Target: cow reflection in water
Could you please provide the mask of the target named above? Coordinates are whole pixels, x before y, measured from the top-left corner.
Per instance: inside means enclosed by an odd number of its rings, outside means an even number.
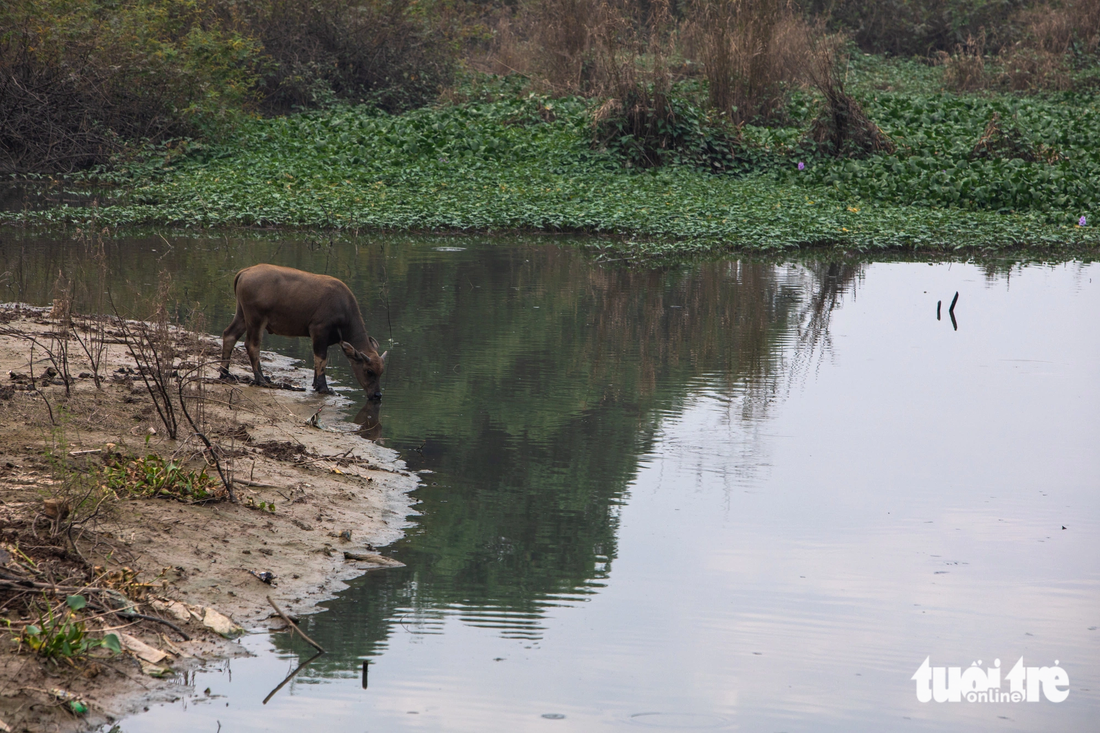
[[[379,401],[368,400],[359,411],[352,421],[361,427],[356,431],[359,436],[372,441],[377,441],[381,438],[382,432],[382,426],[380,420],[380,409],[381,405]]]

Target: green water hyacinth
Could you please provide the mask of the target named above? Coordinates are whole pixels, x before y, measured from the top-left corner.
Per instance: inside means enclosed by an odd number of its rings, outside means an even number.
[[[480,231],[535,230],[590,233],[637,255],[724,251],[776,251],[826,246],[856,251],[1024,248],[1097,250],[1100,234],[1073,224],[1083,211],[1100,204],[1100,150],[1090,142],[1100,137],[1100,101],[1070,94],[1028,99],[999,95],[967,97],[936,92],[881,92],[877,86],[861,92],[865,110],[898,145],[897,152],[854,160],[821,155],[803,141],[817,104],[810,95],[793,95],[785,128],[742,127],[729,168],[717,174],[690,159],[670,156],[668,164],[643,170],[626,167],[617,150],[601,148],[592,133],[593,102],[579,98],[553,99],[514,91],[507,81],[485,82],[473,101],[390,116],[366,107],[340,107],[244,123],[234,139],[169,157],[152,150],[148,158],[93,175],[97,182],[117,185],[118,202],[94,209],[72,207],[0,213],[0,220],[193,227],[318,227],[353,231]],[[1041,160],[971,157],[976,142],[994,111],[1053,153]]]

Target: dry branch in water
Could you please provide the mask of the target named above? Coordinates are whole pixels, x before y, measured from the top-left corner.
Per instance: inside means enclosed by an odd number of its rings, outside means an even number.
[[[266,596],[269,603],[283,620],[287,623],[289,627],[308,643],[322,653],[326,653],[324,648],[314,641],[301,630],[275,603],[270,596]]]

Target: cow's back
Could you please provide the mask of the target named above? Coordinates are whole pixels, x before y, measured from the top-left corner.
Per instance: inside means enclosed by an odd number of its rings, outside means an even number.
[[[259,264],[239,270],[233,282],[237,300],[247,322],[258,325],[264,322],[269,333],[287,336],[309,336],[311,325],[318,323],[344,329],[351,318],[361,318],[353,295],[344,283],[333,277],[304,272],[296,269],[267,264]]]

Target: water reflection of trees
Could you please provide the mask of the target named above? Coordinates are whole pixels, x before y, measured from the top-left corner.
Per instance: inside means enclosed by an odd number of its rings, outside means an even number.
[[[479,251],[479,256],[429,264],[389,261],[389,312],[403,354],[389,387],[403,394],[398,427],[398,445],[417,448],[409,460],[438,472],[427,477],[447,484],[421,488],[417,527],[392,550],[409,568],[360,578],[328,614],[310,620],[308,633],[329,649],[344,650],[320,659],[307,675],[355,664],[348,656],[379,654],[395,625],[417,633],[437,633],[448,616],[495,628],[504,635],[538,639],[546,607],[592,591],[606,580],[617,553],[618,508],[664,417],[677,414],[703,383],[739,393],[741,408],[756,421],[763,418],[796,368],[827,346],[829,317],[860,272],[859,265],[778,266],[763,262],[716,262],[658,271],[597,268],[570,250],[535,246]],[[383,305],[375,298],[368,321],[384,323]]]
[[[791,381],[804,375],[805,370],[832,348],[830,329],[831,318],[846,293],[854,290],[856,283],[863,277],[864,265],[858,262],[816,261],[806,265],[804,271],[809,276],[804,288],[805,296],[800,304],[798,314],[795,320],[797,324],[797,345],[791,356]]]

